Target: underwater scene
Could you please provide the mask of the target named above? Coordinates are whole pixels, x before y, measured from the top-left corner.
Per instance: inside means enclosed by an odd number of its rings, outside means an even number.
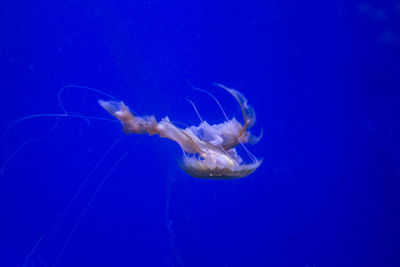
[[[379,1],[276,1],[19,1],[3,0],[0,4],[0,129],[1,136],[0,187],[0,267],[67,266],[288,266],[292,267],[355,266],[400,266],[400,0]]]

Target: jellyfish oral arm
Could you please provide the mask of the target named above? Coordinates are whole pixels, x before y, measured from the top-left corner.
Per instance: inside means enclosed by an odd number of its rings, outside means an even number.
[[[123,126],[123,131],[127,134],[142,134],[146,133],[150,135],[158,134],[160,137],[164,137],[172,140],[180,144],[180,145],[186,152],[191,153],[197,153],[198,149],[193,138],[190,137],[181,129],[172,124],[167,117],[162,119],[158,124],[154,116],[135,116],[130,112],[128,107],[121,101],[120,102],[112,101],[107,101],[99,100],[99,104],[112,115],[120,120]]]

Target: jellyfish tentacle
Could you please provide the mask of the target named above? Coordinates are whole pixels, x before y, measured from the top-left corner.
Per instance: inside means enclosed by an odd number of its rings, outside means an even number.
[[[57,266],[56,265],[60,259],[63,254],[73,235],[80,224],[87,211],[99,192],[102,187],[111,175],[112,173],[121,162],[127,156],[130,151],[128,150],[113,164],[107,173],[102,179],[87,203],[83,209],[72,229],[65,240],[54,262],[53,266]]]
[[[220,109],[223,114],[223,115],[227,122],[228,121],[229,121],[228,117],[225,112],[222,106],[218,100],[213,94],[208,91],[207,90],[196,87],[189,83],[188,83],[191,88],[204,93],[208,94],[216,103]]]
[[[222,88],[229,92],[237,101],[239,103],[244,121],[243,132],[242,134],[255,123],[256,117],[255,112],[252,106],[248,105],[247,100],[242,93],[234,89],[230,88],[218,83],[214,83],[214,85]]]
[[[102,95],[114,100],[118,100],[116,98],[109,94],[103,91],[98,89],[85,86],[70,84],[71,85],[66,85],[60,88],[60,89],[57,96],[58,98],[58,103],[63,112],[67,114],[68,113],[64,106],[62,102],[62,95],[65,90],[69,88],[74,88],[81,89],[94,92]]]
[[[22,142],[12,154],[6,158],[0,171],[0,174],[3,174],[5,169],[9,163],[17,154],[24,146],[32,142],[38,142],[42,140],[51,135],[58,126],[59,122],[59,118],[57,118],[57,120],[49,131],[43,135],[35,138],[31,138],[26,140]],[[3,140],[7,140],[7,135],[9,131],[15,124],[14,124],[7,128],[4,138],[6,138]]]
[[[191,99],[186,98],[187,101],[191,104],[195,111],[197,115],[201,122],[203,122],[203,120],[196,106],[193,101],[189,100]]]
[[[29,262],[29,260],[32,255],[35,251],[41,242],[44,236],[44,234],[42,234],[36,242],[34,246],[28,254],[25,259],[24,264],[23,262],[23,267],[25,267]]]

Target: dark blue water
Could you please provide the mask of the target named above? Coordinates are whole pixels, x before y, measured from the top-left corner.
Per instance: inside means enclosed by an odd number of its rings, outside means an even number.
[[[5,1],[0,2],[0,126],[4,141],[1,146],[4,162],[9,158],[0,179],[0,266],[332,266],[400,266],[399,246],[400,134],[399,120],[400,82],[400,2],[394,1],[223,1],[59,1]],[[242,179],[220,181],[191,178],[178,167],[182,152],[176,143],[154,136],[123,135],[119,123],[75,118],[36,117],[22,121],[6,131],[12,121],[33,114],[63,113],[56,96],[62,87],[73,84],[102,90],[127,103],[135,112],[195,125],[200,121],[186,98],[193,100],[204,119],[211,123],[223,122],[224,118],[214,101],[207,95],[192,89],[189,84],[208,90],[219,99],[229,117],[240,118],[240,110],[233,97],[214,85],[214,81],[242,91],[256,111],[257,121],[252,131],[256,134],[264,131],[260,143],[247,147],[264,162],[254,174]],[[69,113],[112,119],[96,102],[106,96],[80,88],[66,88],[59,97]],[[109,154],[104,153],[119,139]],[[251,160],[240,150],[246,162]]]

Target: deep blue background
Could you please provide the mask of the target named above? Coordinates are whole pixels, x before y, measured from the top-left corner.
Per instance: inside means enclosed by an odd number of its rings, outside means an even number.
[[[68,235],[102,179],[126,151],[131,151],[108,177],[81,220],[55,266],[379,266],[400,266],[399,242],[400,138],[399,116],[400,86],[400,2],[395,1],[210,1],[58,1],[4,1],[0,2],[0,128],[6,139],[1,147],[5,161],[21,143],[31,138],[42,138],[57,121],[49,117],[26,120],[16,125],[6,135],[6,129],[10,122],[24,116],[41,113],[62,113],[57,101],[57,92],[62,86],[73,84],[97,88],[125,101],[135,112],[192,124],[200,123],[186,98],[193,99],[204,119],[215,124],[224,120],[215,103],[208,96],[189,88],[188,83],[209,90],[219,99],[230,116],[240,116],[237,104],[227,93],[211,84],[218,82],[242,91],[256,111],[257,121],[253,131],[257,134],[263,129],[264,135],[258,145],[248,147],[257,156],[264,159],[262,166],[252,175],[243,179],[223,181],[195,179],[185,174],[177,165],[182,153],[175,143],[157,137],[127,136],[106,156],[56,229],[57,222],[76,191],[108,148],[123,135],[118,124],[92,120],[90,125],[80,118],[63,118],[51,135],[26,145],[9,162],[0,178],[0,266],[53,266]],[[67,111],[111,119],[97,104],[100,94],[78,89],[67,89],[61,96]]]

